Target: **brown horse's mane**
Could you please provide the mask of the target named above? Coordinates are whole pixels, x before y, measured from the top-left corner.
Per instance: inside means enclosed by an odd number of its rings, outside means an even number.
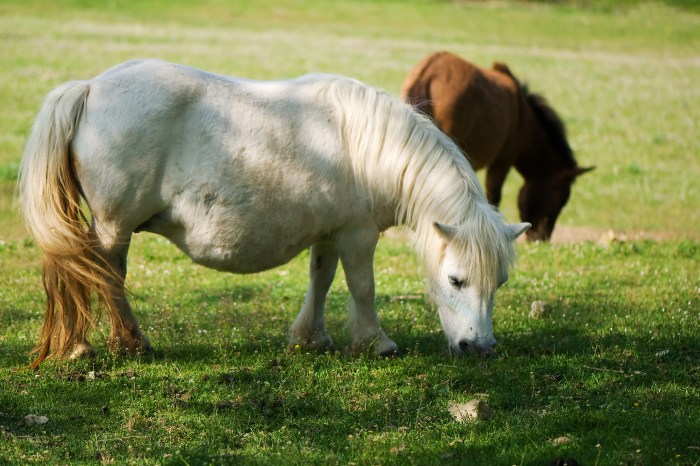
[[[549,104],[547,100],[544,96],[530,92],[527,84],[521,82],[515,77],[506,64],[497,62],[492,67],[497,71],[507,75],[515,82],[533,112],[545,131],[555,151],[567,167],[576,167],[577,163],[574,157],[573,152],[567,140],[565,124],[557,113]]]
[[[565,165],[569,167],[573,167],[577,166],[573,153],[567,139],[565,125],[561,118],[549,104],[545,97],[534,93],[530,93],[526,85],[521,85],[522,90],[528,103],[545,131],[555,151]]]

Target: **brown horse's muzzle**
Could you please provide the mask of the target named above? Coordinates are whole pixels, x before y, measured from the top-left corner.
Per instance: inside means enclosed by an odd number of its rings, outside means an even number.
[[[542,241],[549,241],[552,235],[553,227],[549,226],[546,218],[542,220],[542,221],[535,225],[526,232],[526,237],[529,242]]]

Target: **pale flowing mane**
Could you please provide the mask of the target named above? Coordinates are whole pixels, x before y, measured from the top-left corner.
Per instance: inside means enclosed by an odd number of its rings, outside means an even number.
[[[476,175],[459,148],[426,117],[415,112],[410,105],[397,100],[386,93],[345,78],[336,78],[326,81],[327,96],[334,101],[340,114],[341,132],[352,161],[356,179],[374,194],[374,202],[392,202],[396,209],[395,223],[408,226],[414,233],[414,245],[430,279],[437,278],[442,252],[442,243],[432,224],[436,221],[460,227],[454,240],[460,243],[470,279],[485,289],[494,289],[514,260],[514,252],[509,230],[502,217],[488,202]]]

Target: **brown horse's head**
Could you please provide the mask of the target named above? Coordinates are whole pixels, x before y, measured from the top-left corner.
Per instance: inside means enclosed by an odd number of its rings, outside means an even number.
[[[529,241],[548,241],[552,234],[556,220],[569,198],[572,185],[576,177],[594,168],[573,167],[575,168],[564,169],[547,178],[527,178],[519,193],[518,204],[521,219],[534,225],[526,234]]]
[[[564,123],[543,97],[536,94],[530,94],[525,86],[520,86],[526,96],[527,102],[541,131],[534,132],[540,137],[533,142],[530,155],[517,163],[519,170],[524,174],[525,182],[519,193],[518,203],[521,219],[532,224],[532,228],[526,232],[529,241],[550,240],[557,218],[570,197],[571,187],[578,176],[595,168],[591,167],[584,168],[578,166],[567,140]]]

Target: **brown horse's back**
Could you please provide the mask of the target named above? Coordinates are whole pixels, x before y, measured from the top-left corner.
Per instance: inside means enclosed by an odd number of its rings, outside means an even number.
[[[445,52],[440,52],[428,56],[417,64],[405,80],[401,96],[418,110],[432,118],[436,124],[459,145],[475,169],[486,167],[485,186],[488,199],[495,206],[499,206],[503,186],[511,167],[515,167],[525,180],[518,194],[518,206],[522,220],[534,225],[527,233],[530,240],[547,240],[552,232],[557,218],[569,198],[572,184],[577,177],[593,168],[578,167],[567,139],[564,123],[543,96],[532,93],[516,79],[505,64],[496,63],[491,69],[478,67],[455,55]]]
[[[427,57],[418,63],[409,74],[403,85],[402,98],[433,119],[443,131],[452,137],[467,155],[476,170],[492,164],[498,156],[510,158],[506,163],[512,164],[515,153],[507,148],[514,143],[513,136],[516,132],[521,112],[519,85],[505,65],[495,64],[493,69],[478,67],[448,52],[438,52]]]

